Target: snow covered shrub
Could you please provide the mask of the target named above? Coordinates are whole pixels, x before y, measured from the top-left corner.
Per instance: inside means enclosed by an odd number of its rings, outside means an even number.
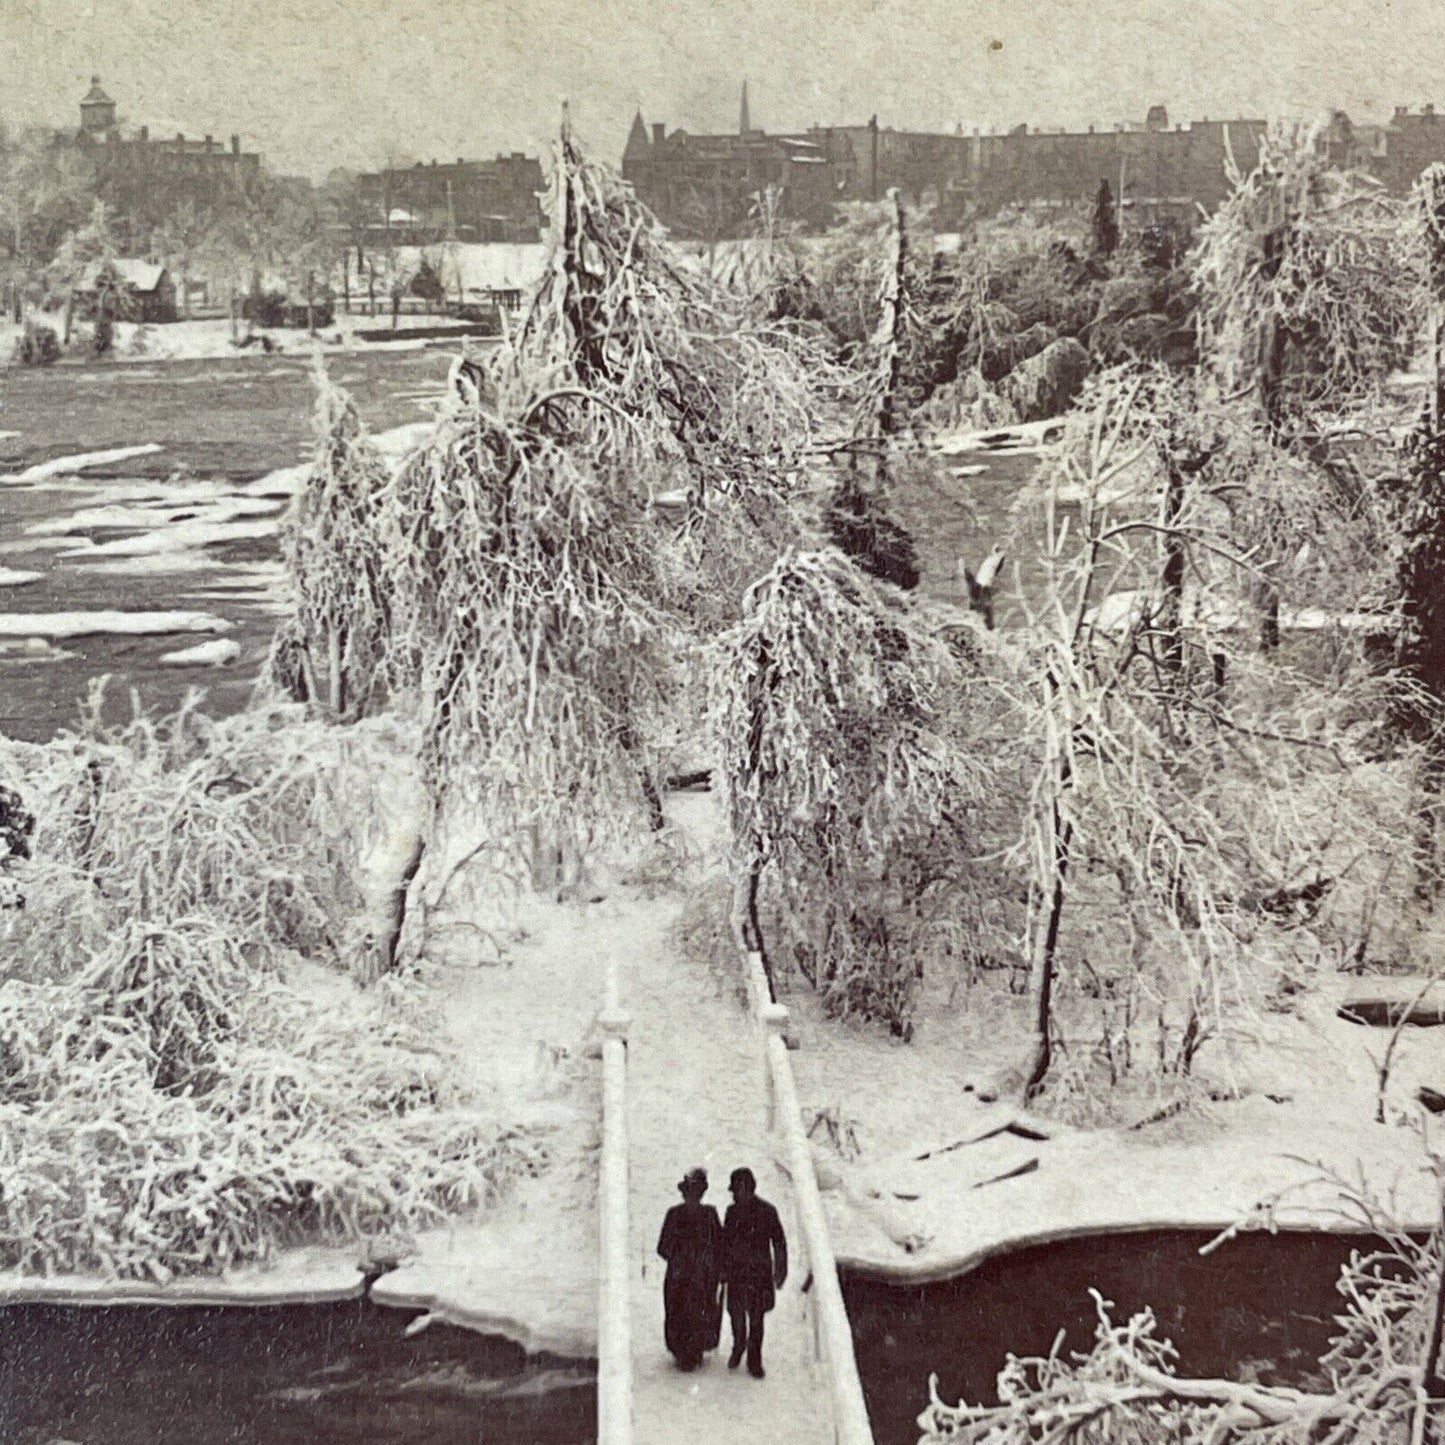
[[[3,744],[4,774],[20,782],[36,819],[27,858],[10,860],[26,906],[0,913],[0,1266],[42,1271],[85,1269],[161,1279],[261,1260],[286,1243],[347,1239],[436,1224],[472,1210],[541,1157],[540,1146],[505,1123],[471,1084],[412,980],[390,975],[362,989],[353,920],[368,912],[362,857],[369,836],[388,832],[387,783],[405,742],[378,723],[328,730],[291,707],[215,723],[188,709],[158,725],[143,719],[38,746]]]
[[[273,975],[248,972],[240,954],[245,941],[223,933],[135,928],[75,977],[55,983],[0,983],[0,1163],[7,1185],[0,1199],[0,1267],[47,1273],[96,1270],[126,1278],[168,1279],[262,1261],[287,1244],[348,1241],[438,1225],[481,1208],[520,1173],[538,1168],[545,1156],[541,1142],[495,1118],[493,1102],[464,1080],[436,1025],[399,982],[362,993],[350,985],[290,987]]]
[[[723,760],[721,776],[730,816],[735,876],[754,938],[772,969],[798,970],[836,1013],[879,1017],[907,1036],[914,991],[925,960],[918,946],[936,896],[958,887],[963,867],[965,815],[977,783],[960,744],[957,716],[963,686],[957,661],[893,592],[891,597],[837,552],[789,553],[746,593],[742,620],[719,640],[714,674],[716,723]],[[777,902],[772,936],[764,938],[760,919]]]
[[[64,977],[116,927],[131,920],[167,924],[195,918],[208,921],[244,939],[247,958],[260,968],[302,955],[349,970],[356,963],[353,921],[366,912],[368,885],[362,856],[374,838],[393,830],[397,783],[404,780],[407,740],[382,721],[344,732],[306,721],[295,707],[253,712],[217,723],[188,707],[170,718],[65,735],[43,748],[7,742],[0,753],[8,774],[21,782],[37,821],[23,875],[34,906],[7,920],[5,969],[32,979]]]

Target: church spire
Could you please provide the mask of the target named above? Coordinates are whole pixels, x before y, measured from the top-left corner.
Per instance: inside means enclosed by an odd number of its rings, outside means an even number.
[[[742,84],[739,129],[739,134],[745,136],[750,133],[751,127],[750,123],[748,93],[748,85],[745,79]]]
[[[646,125],[639,109],[634,117],[625,148],[624,157],[645,158],[649,152],[650,146]]]

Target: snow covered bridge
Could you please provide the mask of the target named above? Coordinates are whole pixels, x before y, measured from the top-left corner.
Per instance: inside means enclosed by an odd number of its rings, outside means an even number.
[[[707,976],[681,965],[662,928],[609,970],[607,1005],[603,1013],[604,1120],[600,1200],[599,1439],[603,1445],[672,1445],[684,1440],[780,1445],[871,1445],[872,1439],[837,1274],[785,1041],[787,1010],[771,1002],[759,961],[748,957],[750,1008],[745,1012]],[[789,1276],[767,1321],[764,1381],[727,1368],[719,1350],[695,1373],[677,1370],[663,1345],[662,1262],[654,1253],[662,1214],[676,1199],[675,1181],[694,1164],[707,1169],[715,1196],[733,1168],[745,1165],[756,1173],[760,1193],[777,1206],[789,1239]]]

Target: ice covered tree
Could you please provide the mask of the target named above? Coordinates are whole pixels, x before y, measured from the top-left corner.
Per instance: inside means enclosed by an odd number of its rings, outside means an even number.
[[[964,685],[958,661],[896,592],[888,593],[838,551],[790,552],[747,591],[741,621],[719,640],[715,665],[715,709],[740,911],[771,975],[796,969],[833,1011],[880,1018],[907,1037],[931,919],[941,899],[956,899],[966,865],[967,813],[979,780],[965,753],[959,719]]]
[[[1200,295],[1201,357],[1206,375],[1235,407],[1237,431],[1257,433],[1260,456],[1273,449],[1314,468],[1318,502],[1355,515],[1361,526],[1372,525],[1372,490],[1354,459],[1341,455],[1331,440],[1344,429],[1378,433],[1384,381],[1412,350],[1418,323],[1416,275],[1402,242],[1399,207],[1371,176],[1330,166],[1315,128],[1275,125],[1261,138],[1258,163],[1246,173],[1231,168],[1232,193],[1203,229],[1195,258],[1195,283]],[[1281,594],[1276,571],[1314,535],[1313,519],[1268,484],[1270,477],[1291,473],[1290,462],[1268,463],[1244,472],[1232,506],[1239,534],[1256,556],[1261,647],[1278,647]]]
[[[351,722],[369,712],[385,694],[385,667],[392,629],[391,573],[398,564],[385,503],[392,476],[388,465],[365,434],[352,400],[331,382],[317,364],[316,455],[284,521],[282,545],[293,596],[293,613],[279,634],[271,656],[270,672],[283,691],[310,703],[332,721]]]
[[[1032,778],[1020,857],[1029,890],[1024,930],[1032,975],[1033,1045],[1024,1091],[1036,1095],[1052,1079],[1060,1018],[1098,1004],[1101,1060],[1114,1084],[1141,1058],[1154,1057],[1162,1073],[1183,1079],[1206,1043],[1248,1022],[1288,955],[1291,942],[1271,921],[1312,918],[1340,872],[1388,850],[1387,828],[1373,826],[1360,774],[1361,749],[1348,728],[1352,713],[1369,712],[1376,685],[1357,652],[1342,649],[1328,690],[1306,670],[1267,662],[1239,644],[1240,584],[1256,564],[1232,539],[1222,419],[1201,408],[1190,381],[1162,369],[1105,376],[1069,430],[1044,501],[1048,526],[1045,574],[1013,683],[1024,701],[1014,751],[1028,757]],[[1060,499],[1079,507],[1065,524]]]
[[[1445,784],[1445,740],[1440,733],[1445,720],[1445,354],[1445,167],[1433,165],[1418,180],[1414,194],[1416,231],[1429,300],[1429,338],[1432,374],[1428,400],[1406,443],[1400,477],[1393,490],[1399,537],[1396,566],[1400,613],[1395,655],[1401,684],[1395,697],[1394,720],[1400,733],[1421,748],[1421,809],[1415,846],[1418,894],[1428,900],[1438,886],[1435,839],[1439,793]]]
[[[386,523],[396,548],[393,666],[399,685],[419,697],[434,786],[473,799],[501,847],[520,846],[536,867],[573,866],[606,838],[661,819],[655,751],[702,637],[736,611],[743,584],[807,525],[798,503],[812,458],[816,402],[798,345],[786,328],[757,319],[673,245],[626,185],[586,160],[566,127],[555,160],[548,269],[516,332],[489,366],[485,387],[454,404],[432,440],[406,462],[391,492]]]

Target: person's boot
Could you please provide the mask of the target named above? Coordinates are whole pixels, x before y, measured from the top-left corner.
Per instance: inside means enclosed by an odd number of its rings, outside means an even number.
[[[728,1359],[727,1366],[729,1370],[735,1370],[741,1362],[743,1358],[745,1346],[740,1343],[735,1343]]]
[[[753,1378],[760,1379],[765,1378],[765,1371],[760,1358],[756,1359],[750,1358],[748,1362],[748,1372]]]

